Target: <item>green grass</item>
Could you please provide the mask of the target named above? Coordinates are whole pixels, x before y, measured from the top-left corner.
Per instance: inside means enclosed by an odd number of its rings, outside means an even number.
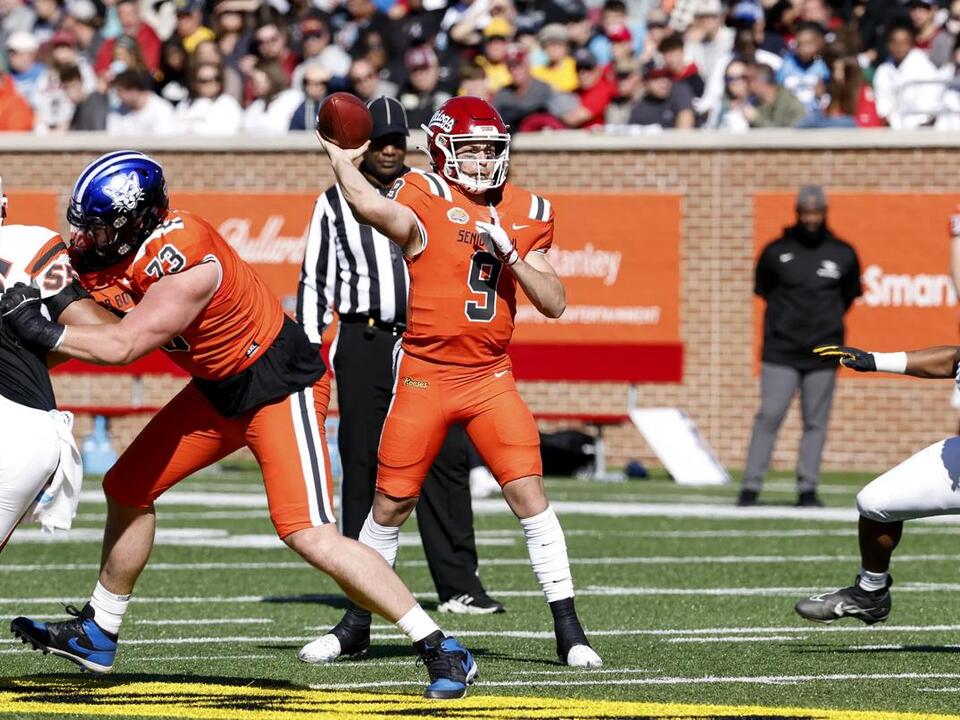
[[[742,642],[673,642],[698,637],[688,634],[595,635],[593,643],[605,660],[605,672],[590,674],[565,669],[556,661],[552,639],[505,637],[500,631],[550,631],[550,618],[528,565],[519,525],[510,514],[477,514],[482,576],[487,589],[507,603],[506,615],[475,617],[437,615],[445,629],[462,633],[481,664],[482,679],[471,696],[516,695],[617,700],[950,713],[960,705],[960,692],[936,692],[960,687],[955,678],[867,679],[864,675],[953,674],[960,645],[960,604],[955,591],[909,591],[918,583],[957,583],[954,549],[958,538],[952,526],[909,525],[898,555],[931,557],[895,562],[894,612],[886,627],[865,628],[848,621],[825,628],[803,623],[791,610],[798,593],[739,596],[732,594],[596,594],[595,588],[792,588],[829,589],[850,583],[857,571],[855,523],[789,519],[618,517],[561,513],[578,589],[577,606],[588,631],[735,629],[739,632],[700,633],[699,638],[750,638]],[[125,622],[113,682],[140,681],[282,684],[298,687],[390,681],[421,683],[425,676],[402,639],[376,640],[368,661],[319,666],[300,664],[295,654],[304,641],[337,622],[342,608],[333,582],[304,565],[293,567],[299,559],[285,548],[200,547],[168,542],[157,545]],[[95,583],[98,541],[61,543],[15,542],[0,559],[0,615],[58,615],[59,605],[40,598],[86,599]],[[736,488],[682,488],[661,477],[617,485],[551,479],[547,488],[554,501],[638,503],[732,503]],[[184,505],[159,507],[158,524],[162,531],[197,528],[239,535],[271,535],[266,511]],[[77,674],[73,665],[26,649],[0,640],[0,693],[16,679],[57,680],[80,677],[80,688],[104,681]],[[245,467],[229,466],[225,473],[192,478],[177,489],[259,493],[258,475]],[[398,571],[430,611],[437,606],[420,546],[402,546]],[[853,495],[870,476],[833,474],[822,479],[828,507],[853,508]],[[773,479],[763,501],[787,506],[795,495],[788,478]],[[83,503],[75,529],[101,529],[102,503]],[[789,684],[697,681],[713,676],[758,678],[810,676]],[[159,603],[156,598],[228,598],[263,595],[266,600]],[[189,569],[174,567],[188,563],[258,563],[257,568]],[[257,619],[237,624],[155,624],[159,621]],[[612,680],[686,678],[666,684],[603,684]],[[708,537],[690,536],[697,531],[767,531],[768,536],[717,533]],[[369,692],[417,693],[418,686],[406,684]],[[0,712],[23,718],[50,717],[43,713],[16,713],[0,701]],[[616,562],[616,558],[660,558],[656,563]],[[228,518],[199,517],[213,509],[231,512]],[[613,559],[602,564],[576,564],[577,559]],[[211,637],[215,641],[188,643],[177,639]],[[382,620],[377,634],[396,634]],[[78,569],[43,569],[78,563]],[[756,555],[783,559],[759,563]],[[516,564],[483,563],[515,558]],[[831,675],[855,675],[855,679],[830,679]],[[951,626],[931,633],[924,626]],[[415,522],[403,531],[415,537]]]

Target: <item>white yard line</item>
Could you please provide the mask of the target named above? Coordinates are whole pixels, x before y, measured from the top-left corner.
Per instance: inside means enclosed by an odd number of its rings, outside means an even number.
[[[154,626],[202,625],[256,624],[271,624],[275,620],[268,618],[209,618],[205,619],[190,619],[134,620],[133,624],[139,626],[147,625]]]
[[[791,635],[726,636],[704,637],[688,637],[668,638],[664,642],[673,643],[694,643],[698,644],[719,643],[740,643],[799,640],[804,640],[808,637],[804,634]]]
[[[272,654],[223,655],[194,655],[172,656],[135,656],[131,659],[144,662],[153,661],[165,662],[172,661],[200,661],[231,660],[275,659],[279,656],[276,653]]]

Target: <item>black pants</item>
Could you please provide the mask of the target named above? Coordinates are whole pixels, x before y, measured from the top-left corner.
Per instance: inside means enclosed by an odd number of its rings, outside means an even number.
[[[393,380],[392,361],[393,349],[399,337],[388,331],[355,322],[341,323],[333,364],[336,377],[340,417],[339,432],[339,447],[343,469],[341,513],[343,534],[356,539],[373,504],[377,472],[377,453],[381,431],[392,396]],[[461,593],[475,594],[483,589],[477,573],[477,557],[469,483],[469,442],[462,426],[452,426],[437,458],[425,480],[417,507],[417,520],[429,568],[441,603]]]

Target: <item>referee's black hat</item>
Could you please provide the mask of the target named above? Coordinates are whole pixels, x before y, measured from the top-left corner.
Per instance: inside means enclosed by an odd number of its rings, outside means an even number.
[[[370,101],[368,105],[373,121],[370,138],[375,139],[390,134],[401,134],[405,136],[409,135],[408,123],[406,113],[402,105],[396,98],[381,96]]]

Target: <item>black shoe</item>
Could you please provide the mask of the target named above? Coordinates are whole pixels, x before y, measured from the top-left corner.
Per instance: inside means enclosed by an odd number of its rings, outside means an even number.
[[[573,597],[549,603],[554,620],[554,628],[557,645],[557,655],[561,662],[571,667],[599,667],[603,664],[600,656],[594,651],[587,638],[575,610]]]
[[[94,673],[107,673],[112,670],[117,648],[118,636],[102,629],[94,620],[95,612],[88,602],[79,610],[71,605],[66,606],[67,613],[73,616],[73,619],[59,622],[42,622],[23,617],[16,617],[11,623],[10,628],[14,635],[45,654],[51,653],[65,658]]]
[[[800,492],[794,506],[797,507],[824,507],[823,503],[815,491]]]
[[[815,596],[799,601],[795,606],[796,612],[806,619],[827,624],[844,617],[854,617],[869,625],[885,621],[890,614],[892,603],[889,589],[892,584],[892,578],[888,576],[886,587],[878,591],[865,591],[859,585],[859,575],[853,586]]]
[[[359,659],[366,655],[370,644],[370,627],[371,617],[369,613],[351,605],[339,623],[326,634],[304,646],[297,655],[301,661],[312,663],[321,663],[332,662],[340,658]]]
[[[506,612],[503,604],[488,595],[482,590],[475,594],[464,593],[448,599],[440,604],[437,609],[441,612],[469,615],[481,615],[501,613]]]
[[[445,637],[438,631],[422,640],[414,643],[414,648],[419,656],[419,662],[426,666],[431,681],[424,693],[424,697],[432,699],[455,699],[465,697],[467,692],[467,686],[473,683],[478,677],[478,667],[471,653],[453,637]]]
[[[756,506],[758,503],[758,491],[745,489],[740,492],[736,502],[736,506],[741,507],[747,507]]]

